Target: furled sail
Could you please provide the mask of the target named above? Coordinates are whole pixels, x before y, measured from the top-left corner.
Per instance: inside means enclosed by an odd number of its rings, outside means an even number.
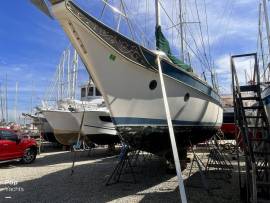
[[[159,50],[163,51],[174,64],[183,69],[189,72],[193,72],[193,70],[190,66],[186,64],[182,61],[180,60],[176,57],[172,55],[169,43],[167,39],[165,37],[161,30],[161,26],[157,26],[156,29],[155,36],[156,34],[156,46],[158,49]]]

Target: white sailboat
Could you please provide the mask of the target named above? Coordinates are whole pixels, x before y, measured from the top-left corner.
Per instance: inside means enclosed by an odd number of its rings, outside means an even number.
[[[185,157],[186,148],[190,142],[197,143],[210,137],[216,133],[220,127],[222,123],[223,110],[221,106],[220,98],[216,91],[205,82],[188,70],[191,68],[184,64],[176,65],[169,59],[168,54],[150,50],[142,46],[113,30],[84,11],[72,1],[55,0],[51,0],[51,11],[50,15],[58,20],[70,39],[73,45],[78,52],[96,84],[103,96],[113,121],[122,138],[132,146],[136,147],[155,154],[167,155],[171,153],[171,148],[166,117],[163,104],[163,100],[156,60],[158,53],[162,57],[161,62],[172,120],[180,156]],[[35,3],[47,13],[49,10],[43,0],[35,1]],[[158,36],[162,38],[161,27],[158,26],[156,30]]]

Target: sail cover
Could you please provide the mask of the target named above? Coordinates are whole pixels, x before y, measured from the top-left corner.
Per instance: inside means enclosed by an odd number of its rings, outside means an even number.
[[[156,39],[156,46],[159,50],[163,51],[174,64],[183,69],[189,72],[193,72],[193,70],[190,66],[186,64],[182,61],[180,60],[176,57],[172,55],[169,43],[167,39],[165,37],[161,30],[161,26],[157,26],[159,27],[156,27],[156,33],[155,31]]]

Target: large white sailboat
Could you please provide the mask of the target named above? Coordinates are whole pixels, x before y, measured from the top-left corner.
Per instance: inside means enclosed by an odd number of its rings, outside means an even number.
[[[191,68],[184,64],[177,65],[173,63],[174,59],[167,54],[150,50],[129,39],[110,28],[87,13],[72,1],[55,0],[51,0],[51,12],[49,14],[58,20],[82,59],[86,67],[103,96],[110,113],[112,120],[124,141],[128,143],[132,146],[156,154],[166,155],[171,152],[171,148],[159,76],[157,61],[158,54],[161,58],[161,64],[164,77],[172,121],[179,150],[179,154],[185,156],[186,148],[191,142],[196,143],[200,142],[210,137],[216,133],[220,127],[222,123],[223,110],[221,106],[220,97],[214,89],[190,71]],[[49,11],[44,1],[40,0],[35,2],[47,15]],[[162,40],[164,40],[160,26],[156,26],[156,35]],[[157,47],[161,49],[162,44],[157,40]]]

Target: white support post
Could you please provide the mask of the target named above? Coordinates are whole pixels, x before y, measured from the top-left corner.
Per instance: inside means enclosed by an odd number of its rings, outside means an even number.
[[[178,182],[182,203],[187,203],[186,195],[185,190],[183,179],[181,171],[181,167],[179,158],[178,153],[177,146],[175,138],[174,131],[172,123],[171,115],[170,113],[169,106],[167,98],[166,89],[163,76],[162,70],[160,62],[160,57],[161,56],[157,55],[157,61],[159,72],[161,87],[162,91],[163,99],[166,115],[169,131],[172,148],[174,159],[176,169],[178,180]]]

